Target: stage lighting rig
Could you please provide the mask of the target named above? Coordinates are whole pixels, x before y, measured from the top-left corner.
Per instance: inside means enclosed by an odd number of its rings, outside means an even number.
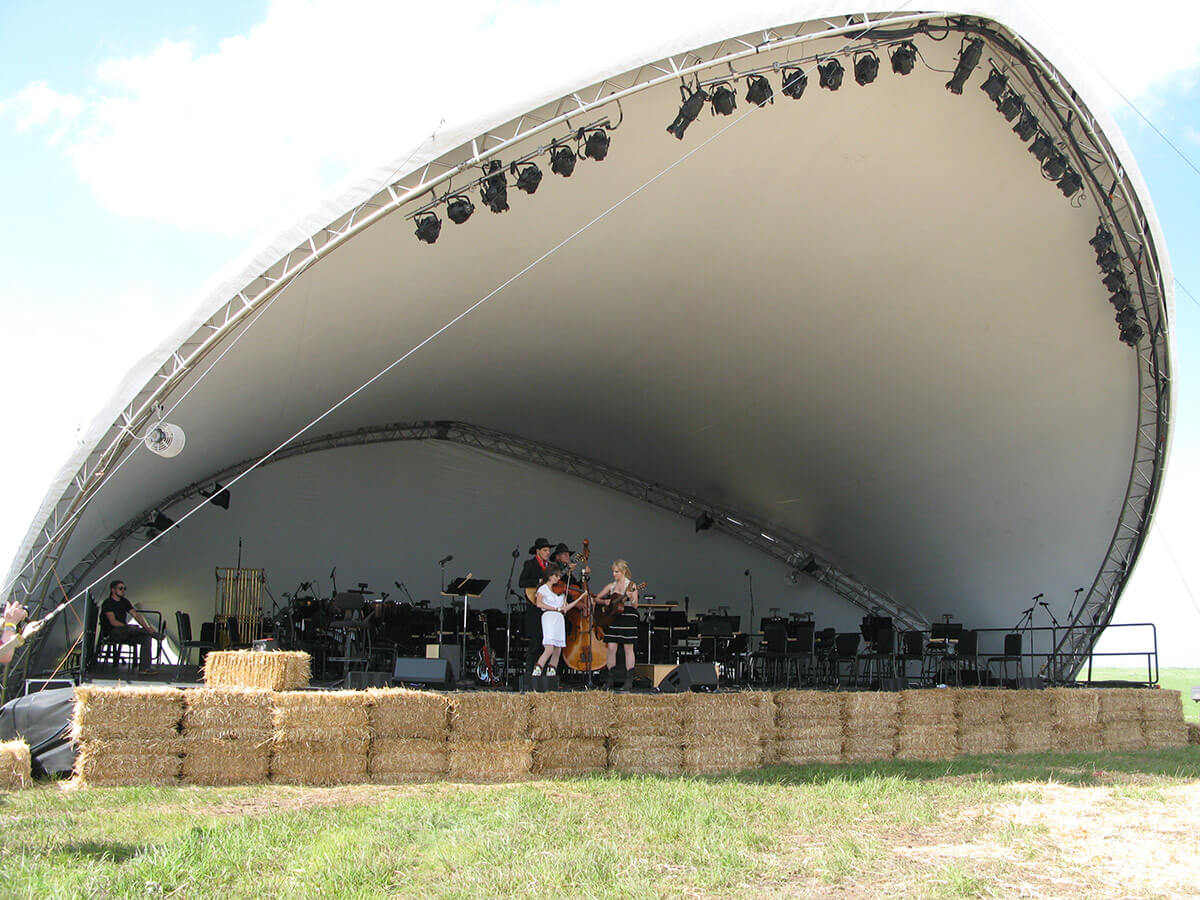
[[[698,87],[688,94],[686,86],[680,85],[682,103],[679,111],[673,122],[667,126],[667,132],[674,135],[677,139],[682,140],[687,127],[695,120],[709,98],[707,93]]]
[[[1021,114],[1024,104],[1020,97],[1010,90],[1001,100],[997,107],[999,111],[1007,121],[1012,122]]]
[[[1115,308],[1119,309],[1123,307],[1131,305],[1131,294],[1126,288],[1115,292],[1110,296],[1109,301]]]
[[[459,194],[450,198],[447,205],[447,215],[454,224],[459,225],[464,223],[470,218],[474,211],[474,206],[470,200],[464,195]]]
[[[173,527],[177,527],[175,520],[172,519],[160,511],[155,511],[152,520],[146,524],[146,529],[147,537],[153,539],[163,532]]]
[[[1097,227],[1095,234],[1088,242],[1097,254],[1098,258],[1105,250],[1112,248],[1114,243],[1112,234],[1100,223]]]
[[[722,82],[715,87],[711,94],[712,113],[726,116],[732,115],[736,107],[736,95],[732,88],[726,83]]]
[[[796,101],[802,97],[807,86],[808,78],[804,71],[798,68],[790,69],[784,68],[782,75],[783,81],[781,90],[784,95]]]
[[[1048,134],[1043,130],[1039,129],[1036,137],[1028,149],[1031,154],[1035,156],[1039,161],[1044,163],[1049,156],[1055,152],[1053,143]]]
[[[603,161],[607,156],[610,145],[610,137],[604,129],[598,128],[587,132],[584,146],[584,156],[597,161]]]
[[[516,187],[530,195],[535,193],[543,177],[541,170],[533,162],[520,166],[515,162],[510,165],[510,171],[516,178]]]
[[[1116,294],[1122,291],[1127,291],[1128,287],[1123,272],[1119,270],[1107,274],[1102,282],[1105,288],[1111,292]]]
[[[481,197],[483,204],[496,213],[501,213],[510,209],[507,200],[507,180],[503,170],[503,164],[498,160],[493,159],[489,162],[485,171],[488,173],[481,186]]]
[[[890,57],[893,73],[903,76],[910,74],[914,67],[917,54],[916,47],[910,41],[905,41],[896,46]]]
[[[1082,178],[1073,168],[1068,165],[1063,176],[1059,181],[1058,186],[1063,195],[1069,198],[1082,188]]]
[[[872,50],[858,53],[854,58],[854,72],[856,82],[861,86],[868,85],[876,80],[879,68],[879,59]]]
[[[1097,255],[1097,264],[1105,275],[1120,270],[1121,262],[1120,256],[1113,249],[1108,249]]]
[[[966,81],[979,63],[982,54],[983,42],[982,38],[974,38],[961,49],[953,76],[946,84],[946,88],[955,94],[962,95]]]
[[[1133,324],[1137,322],[1137,313],[1130,304],[1117,309],[1115,320],[1120,326],[1124,327]]]
[[[1143,337],[1145,333],[1140,324],[1134,323],[1120,328],[1120,337],[1121,341],[1131,347],[1136,346],[1137,342]]]
[[[442,224],[441,220],[433,213],[429,213],[416,217],[416,228],[415,233],[419,240],[429,244],[434,244],[440,235]]]
[[[1024,104],[1019,122],[1014,126],[1013,130],[1023,142],[1028,141],[1039,131],[1039,122],[1036,116]]]
[[[999,107],[1002,96],[1007,88],[1008,78],[997,69],[993,67],[990,72],[989,76],[981,86],[981,88],[987,95],[991,101]]]
[[[695,520],[695,530],[697,533],[711,529],[716,522],[710,512],[704,510]]]
[[[565,177],[570,177],[574,171],[577,159],[576,153],[570,147],[561,145],[551,151],[551,171],[555,174]]]
[[[759,75],[749,78],[746,94],[746,100],[754,106],[763,107],[769,102],[773,102],[773,89],[765,76]]]
[[[1053,181],[1057,181],[1063,177],[1067,168],[1067,159],[1060,153],[1056,152],[1043,161],[1042,167],[1044,174]]]
[[[215,482],[211,490],[206,490],[202,488],[198,491],[201,497],[208,499],[210,503],[225,510],[230,509],[231,497],[229,490]]]
[[[819,87],[833,91],[839,90],[844,76],[844,67],[836,58],[830,59],[818,66],[819,76]]]

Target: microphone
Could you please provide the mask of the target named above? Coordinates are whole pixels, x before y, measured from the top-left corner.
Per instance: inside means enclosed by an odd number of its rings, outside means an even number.
[[[517,558],[520,556],[519,547],[514,549],[512,553],[512,558],[516,559]]]
[[[1033,597],[1032,600],[1035,601],[1039,601],[1044,597],[1044,593],[1039,593],[1039,594]]]
[[[333,578],[336,571],[336,565],[331,571],[329,576],[331,580]]]
[[[1044,601],[1039,601],[1039,605],[1041,605],[1045,607],[1046,607],[1050,606],[1048,602],[1043,600]]]
[[[1023,611],[1023,615],[1027,615],[1033,611],[1035,607],[1031,607]]]
[[[747,569],[744,571],[744,575],[746,576],[750,576],[751,573],[749,569]]]
[[[403,586],[400,582],[396,581],[394,581],[394,584],[398,590],[403,590]]]
[[[454,558],[452,554],[445,557],[438,562],[439,565],[443,565],[450,561]]]

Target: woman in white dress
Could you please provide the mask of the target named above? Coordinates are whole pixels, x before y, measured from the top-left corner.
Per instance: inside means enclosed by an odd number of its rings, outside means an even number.
[[[566,645],[565,612],[579,604],[581,597],[568,601],[566,594],[556,594],[552,588],[562,580],[563,569],[555,563],[546,568],[546,580],[539,588],[535,596],[535,602],[538,608],[543,610],[541,623],[543,651],[531,673],[534,680],[534,688],[538,688],[538,680],[544,676],[555,677],[562,650]]]

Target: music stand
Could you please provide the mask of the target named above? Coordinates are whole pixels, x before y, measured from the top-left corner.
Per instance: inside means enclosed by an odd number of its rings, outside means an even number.
[[[463,619],[459,642],[460,646],[460,677],[466,672],[466,638],[468,619],[469,598],[478,598],[490,583],[490,579],[475,579],[469,576],[454,579],[448,584],[443,592],[443,596],[461,597],[463,604]]]

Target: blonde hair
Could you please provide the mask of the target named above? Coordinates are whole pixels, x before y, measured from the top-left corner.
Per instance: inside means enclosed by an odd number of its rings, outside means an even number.
[[[612,568],[620,570],[627,579],[632,580],[631,570],[629,564],[623,559],[617,559],[612,564]]]

